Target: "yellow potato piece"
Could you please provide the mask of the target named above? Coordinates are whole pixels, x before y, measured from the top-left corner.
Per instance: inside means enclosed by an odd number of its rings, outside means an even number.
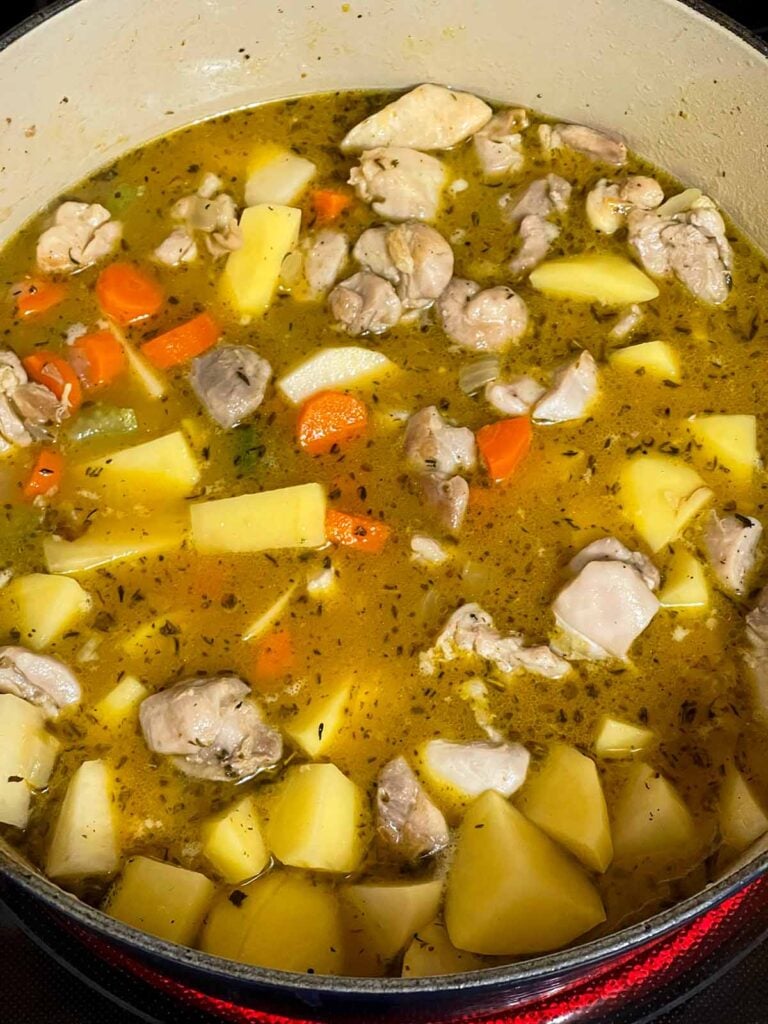
[[[344,973],[344,934],[340,908],[334,892],[323,884],[297,873],[275,871],[228,894],[222,894],[213,905],[202,933],[200,946],[205,952],[250,964],[293,972],[335,975]]]
[[[619,500],[625,515],[631,520],[639,534],[655,552],[676,539],[695,515],[705,507],[713,497],[713,492],[705,486],[700,476],[680,458],[650,454],[633,457],[624,465],[619,478],[620,485]]]
[[[115,451],[105,456],[80,465],[73,472],[80,477],[82,486],[106,495],[109,501],[121,503],[128,502],[132,506],[144,503],[154,506],[160,503],[164,504],[187,497],[193,492],[200,479],[200,469],[185,434],[181,431],[175,431],[144,443]]]
[[[556,744],[551,748],[539,769],[529,775],[516,803],[520,810],[537,826],[568,849],[590,870],[604,872],[610,864],[613,854],[608,812],[597,768],[594,762],[573,747],[563,744]]]
[[[112,874],[117,870],[119,862],[116,816],[114,810],[112,772],[103,760],[91,760],[81,764],[72,777],[63,800],[53,832],[47,858],[46,873],[53,878],[69,878]]]
[[[443,885],[440,880],[404,884],[363,884],[347,886],[340,892],[347,922],[349,966],[354,974],[382,974],[387,963],[409,943],[417,931],[434,919],[438,911]]]
[[[127,675],[94,706],[94,713],[101,724],[108,729],[118,729],[125,725],[134,727],[140,703],[149,695],[148,689],[135,676]]]
[[[674,609],[689,609],[701,612],[709,609],[711,597],[710,588],[701,562],[686,550],[682,549],[676,552],[666,576],[664,586],[658,597],[662,607]]]
[[[694,417],[688,424],[690,432],[709,460],[717,460],[717,464],[728,470],[733,480],[740,484],[750,484],[755,469],[759,463],[759,456],[757,443],[757,423],[755,415],[711,415]]]
[[[290,205],[300,197],[316,173],[315,164],[288,149],[273,143],[266,143],[256,146],[248,161],[246,175],[245,194],[246,206],[252,206],[263,203]]]
[[[190,507],[192,539],[199,553],[253,552],[272,549],[321,547],[326,541],[325,526],[326,496],[321,484],[310,483],[301,485],[196,504]]]
[[[550,296],[587,302],[596,302],[607,305],[624,305],[648,301],[657,298],[659,289],[650,278],[628,259],[615,255],[581,254],[546,261],[534,269],[529,276],[529,281],[534,288]]]
[[[367,832],[368,818],[365,793],[333,764],[312,764],[293,767],[287,772],[273,805],[267,830],[268,847],[283,864],[312,870],[345,873],[354,871],[361,863],[365,850],[364,838]]]
[[[12,580],[2,592],[3,618],[8,619],[19,632],[21,643],[35,650],[42,650],[76,625],[90,611],[91,603],[89,595],[77,581],[65,576],[40,573],[32,573]]]
[[[45,731],[45,718],[41,709],[12,694],[0,694],[0,823],[25,828],[29,818],[31,794],[30,786],[45,786],[59,746],[55,738]],[[47,775],[42,760],[48,752]]]
[[[298,404],[319,391],[330,389],[362,385],[397,369],[396,365],[382,353],[359,346],[346,345],[323,349],[310,356],[278,380],[277,387],[290,402]]]
[[[632,770],[619,796],[613,816],[613,838],[616,861],[633,861],[648,857],[654,858],[683,856],[695,849],[696,839],[694,823],[691,814],[675,788],[667,779],[647,765],[638,764]]]
[[[129,860],[106,900],[103,909],[108,915],[136,928],[166,940],[189,946],[194,942],[215,892],[214,884],[202,874],[172,864],[138,856]]]
[[[486,965],[482,959],[474,954],[460,950],[453,946],[444,925],[434,922],[418,929],[404,955],[401,974],[405,978],[427,977],[479,970]]]
[[[650,729],[608,716],[603,716],[598,726],[594,744],[594,749],[597,756],[606,759],[630,759],[636,754],[643,752],[655,744],[656,736]]]
[[[178,549],[185,539],[185,522],[178,516],[155,516],[145,518],[102,520],[75,541],[67,541],[55,535],[46,537],[43,542],[43,552],[49,572],[66,574],[89,570],[116,562],[133,560]]]
[[[292,207],[264,203],[247,207],[241,214],[240,227],[243,243],[241,248],[229,254],[221,278],[222,297],[243,315],[258,316],[264,313],[272,302],[278,283],[282,262],[298,240],[301,221],[301,210]]]
[[[446,926],[452,943],[460,949],[490,955],[519,955],[556,949],[570,942],[606,919],[599,894],[582,868],[547,836],[497,793],[489,791],[480,796],[469,808],[460,829],[453,862],[449,873],[445,909]]]
[[[295,717],[288,720],[284,726],[284,731],[299,748],[309,757],[314,759],[325,754],[336,738],[344,720],[350,694],[350,684],[343,683],[330,693],[315,695],[314,691],[309,691],[306,704]],[[300,697],[304,697],[308,691],[304,691]]]
[[[720,791],[719,810],[719,823],[721,836],[724,842],[737,852],[743,851],[768,830],[768,817],[751,786],[740,772],[731,766],[727,771]]]
[[[609,354],[609,362],[614,368],[633,373],[643,370],[649,375],[663,380],[680,381],[680,361],[677,353],[671,345],[663,341],[655,340],[617,349]]]
[[[269,854],[264,841],[254,799],[248,796],[238,801],[224,813],[205,823],[202,830],[203,844],[203,854],[225,881],[234,884],[254,877],[262,872],[269,862]]]

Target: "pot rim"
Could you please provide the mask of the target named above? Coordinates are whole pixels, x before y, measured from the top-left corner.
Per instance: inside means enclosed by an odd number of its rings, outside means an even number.
[[[474,991],[524,985],[605,963],[617,955],[626,954],[689,923],[748,886],[768,870],[768,847],[743,867],[675,905],[639,923],[567,949],[477,971],[426,978],[368,978],[300,974],[231,961],[154,937],[116,920],[64,890],[42,874],[6,853],[0,842],[0,873],[31,895],[91,932],[129,947],[178,964],[215,979],[223,975],[234,980],[258,985],[265,989],[335,995],[390,997],[458,992],[469,989]],[[749,45],[768,60],[768,44],[735,20],[701,0],[671,0],[714,22]],[[32,14],[0,36],[0,53],[26,34],[80,2],[76,0],[55,0],[47,7]]]

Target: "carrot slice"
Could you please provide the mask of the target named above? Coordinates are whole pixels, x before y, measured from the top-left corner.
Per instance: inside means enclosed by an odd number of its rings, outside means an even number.
[[[389,526],[377,519],[336,510],[328,510],[326,514],[326,533],[328,540],[337,545],[351,547],[372,553],[377,553],[381,552],[391,533]]]
[[[291,633],[287,630],[274,631],[265,638],[259,646],[257,653],[255,667],[255,674],[259,679],[272,681],[289,674],[294,663],[294,649]]]
[[[300,446],[310,454],[321,454],[330,452],[334,446],[361,436],[366,429],[368,416],[367,409],[364,403],[354,396],[342,392],[324,391],[311,396],[304,404],[299,413],[297,424],[297,435]]]
[[[103,330],[82,336],[75,341],[71,347],[70,361],[87,387],[96,387],[110,384],[125,370],[127,363],[124,348],[110,330]]]
[[[532,438],[532,426],[529,417],[522,416],[495,422],[484,426],[477,431],[476,440],[482,458],[490,475],[496,483],[507,479],[513,474],[530,450]]]
[[[63,473],[63,459],[60,453],[49,449],[43,449],[38,455],[23,488],[23,494],[26,499],[31,500],[40,495],[48,495],[58,490],[61,484]]]
[[[350,195],[330,189],[320,189],[313,192],[311,196],[311,200],[318,224],[329,224],[338,218],[342,212],[351,206],[353,201]]]
[[[220,335],[220,327],[214,318],[206,312],[152,339],[141,346],[141,352],[158,368],[167,369],[193,358],[215,345]]]
[[[163,304],[164,296],[162,289],[154,279],[132,264],[119,262],[108,265],[99,275],[96,285],[96,296],[102,311],[121,324],[128,324],[148,317],[156,313]]]
[[[32,380],[47,387],[61,400],[66,401],[71,412],[77,411],[82,401],[82,390],[79,378],[71,365],[63,358],[50,351],[41,350],[33,353],[22,360],[25,369]]]
[[[68,290],[65,283],[49,281],[41,278],[28,278],[13,288],[13,293],[16,299],[16,309],[17,315],[25,317],[31,315],[41,314],[56,306],[65,298]]]

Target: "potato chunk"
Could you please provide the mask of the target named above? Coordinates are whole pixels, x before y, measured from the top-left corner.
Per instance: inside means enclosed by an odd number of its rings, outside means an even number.
[[[270,305],[277,287],[283,260],[294,247],[298,240],[301,221],[301,210],[292,207],[262,203],[248,207],[242,213],[239,224],[243,243],[241,248],[229,254],[221,279],[222,296],[240,313],[249,316],[258,316],[264,313]]]
[[[437,914],[444,884],[439,880],[432,881],[401,884],[364,884],[345,886],[341,893],[348,928],[350,968],[356,974],[381,974],[389,961],[407,945],[418,930],[434,919]]]
[[[116,562],[133,560],[177,549],[182,545],[185,535],[185,525],[180,518],[173,516],[154,516],[150,518],[134,517],[130,520],[102,520],[75,541],[68,541],[55,535],[44,538],[43,551],[49,572],[66,574],[85,571]]]
[[[12,624],[19,630],[21,643],[39,652],[62,636],[85,616],[91,607],[90,596],[78,582],[65,576],[40,573],[34,573],[14,578],[2,593],[3,617],[10,616]]]
[[[112,775],[105,761],[91,760],[81,764],[70,781],[57,819],[47,857],[47,874],[55,878],[69,878],[112,874],[118,869],[119,853],[116,822],[113,808]]]
[[[757,443],[757,423],[755,415],[709,415],[695,417],[689,421],[689,430],[694,438],[702,447],[707,458],[711,460],[716,459],[718,464],[728,470],[735,482],[741,484],[750,484],[755,469],[759,464],[759,455]]]
[[[248,161],[246,174],[245,195],[246,205],[273,204],[290,205],[300,197],[316,173],[316,167],[314,163],[283,147],[272,143],[267,143],[256,146]]]
[[[138,856],[129,860],[107,898],[103,909],[110,916],[136,928],[169,941],[190,945],[194,942],[214,894],[214,884],[202,874],[172,864]]]
[[[200,480],[200,469],[185,434],[179,430],[140,444],[118,450],[77,467],[74,472],[82,476],[83,487],[105,494],[110,502],[154,505],[184,498],[192,493]]]
[[[349,683],[343,683],[330,692],[311,697],[297,715],[285,724],[284,731],[309,758],[321,757],[333,743],[343,723],[349,701],[350,687]]]
[[[768,816],[758,800],[751,786],[740,772],[731,766],[727,771],[720,793],[719,812],[720,831],[724,842],[735,851],[740,852],[744,850],[768,830]]]
[[[320,484],[311,483],[195,504],[190,509],[193,542],[200,553],[253,552],[272,549],[321,547],[326,541],[325,526],[326,494]]]
[[[116,730],[127,724],[134,727],[137,717],[139,704],[149,695],[148,689],[134,676],[128,674],[95,705],[94,712],[100,723],[106,728]]]
[[[626,305],[648,301],[656,298],[659,293],[658,287],[648,276],[629,260],[620,256],[605,254],[582,254],[544,261],[531,272],[529,279],[534,288],[554,297],[586,302],[596,302],[608,305]]]
[[[711,598],[709,585],[701,562],[686,550],[682,549],[675,553],[667,574],[664,586],[659,596],[660,603],[664,608],[696,610],[700,613],[709,610]]]
[[[635,373],[642,371],[649,375],[659,379],[678,382],[680,378],[680,361],[677,353],[671,345],[663,341],[656,340],[629,346],[615,350],[609,354],[609,363],[617,369]]]
[[[253,797],[247,796],[237,802],[224,813],[205,823],[202,831],[204,856],[227,882],[234,884],[254,877],[262,872],[269,862],[269,855],[263,837]]]
[[[441,923],[434,922],[418,929],[404,955],[402,967],[402,977],[428,977],[476,970],[485,966],[485,962],[479,957],[471,953],[457,949],[450,941],[445,927]]]
[[[301,874],[273,870],[267,875],[228,894],[222,894],[213,905],[202,933],[200,947],[206,952],[249,964],[294,972],[337,975],[344,973],[344,933],[339,905],[333,890]]]
[[[629,460],[621,471],[619,499],[625,514],[633,523],[639,534],[655,552],[676,539],[696,514],[704,508],[713,497],[713,492],[705,486],[699,475],[680,458],[661,455],[641,455]]]
[[[397,369],[395,364],[381,353],[359,346],[347,346],[322,349],[309,357],[276,382],[279,391],[292,403],[299,404],[315,393],[323,390],[357,386]]]
[[[519,955],[557,949],[601,923],[606,917],[600,896],[581,867],[499,794],[489,791],[479,797],[469,808],[460,829],[454,859],[449,873],[445,909],[446,926],[452,943],[459,948],[482,954]]]
[[[369,823],[363,792],[333,764],[313,764],[293,767],[287,773],[271,811],[267,834],[269,848],[283,864],[313,870],[346,873],[353,871],[360,865],[365,850],[364,837]]]
[[[656,737],[652,730],[618,719],[608,716],[603,716],[598,726],[594,744],[594,749],[597,756],[606,759],[628,759],[654,745]]]
[[[610,863],[613,853],[607,807],[595,761],[566,744],[556,744],[551,749],[538,771],[529,775],[517,801],[517,806],[533,823],[572,852],[590,870],[604,872]]]
[[[696,838],[694,823],[690,812],[673,785],[660,774],[647,765],[638,764],[633,769],[618,799],[613,819],[613,836],[616,861],[634,861],[647,857],[656,858],[685,856],[695,848]]]
[[[41,709],[12,694],[0,694],[0,822],[20,828],[25,828],[28,822],[32,787],[42,788],[47,784],[60,744],[45,728],[45,717]]]

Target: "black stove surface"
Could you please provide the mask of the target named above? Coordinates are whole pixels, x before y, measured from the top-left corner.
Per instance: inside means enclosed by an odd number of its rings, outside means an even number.
[[[186,1018],[158,1017],[166,1012],[158,1006],[146,1006],[144,1015],[138,1016],[95,991],[33,943],[21,930],[10,913],[0,905],[0,1024],[137,1024],[141,1020],[151,1020],[163,1024],[187,1024]],[[669,1010],[655,1020],[658,1024],[768,1024],[768,942],[765,942],[713,982],[695,992],[683,1003]],[[712,4],[768,41],[768,7],[753,0],[710,0]],[[18,1],[0,5],[0,32],[4,32],[27,16],[48,6],[45,0]]]

